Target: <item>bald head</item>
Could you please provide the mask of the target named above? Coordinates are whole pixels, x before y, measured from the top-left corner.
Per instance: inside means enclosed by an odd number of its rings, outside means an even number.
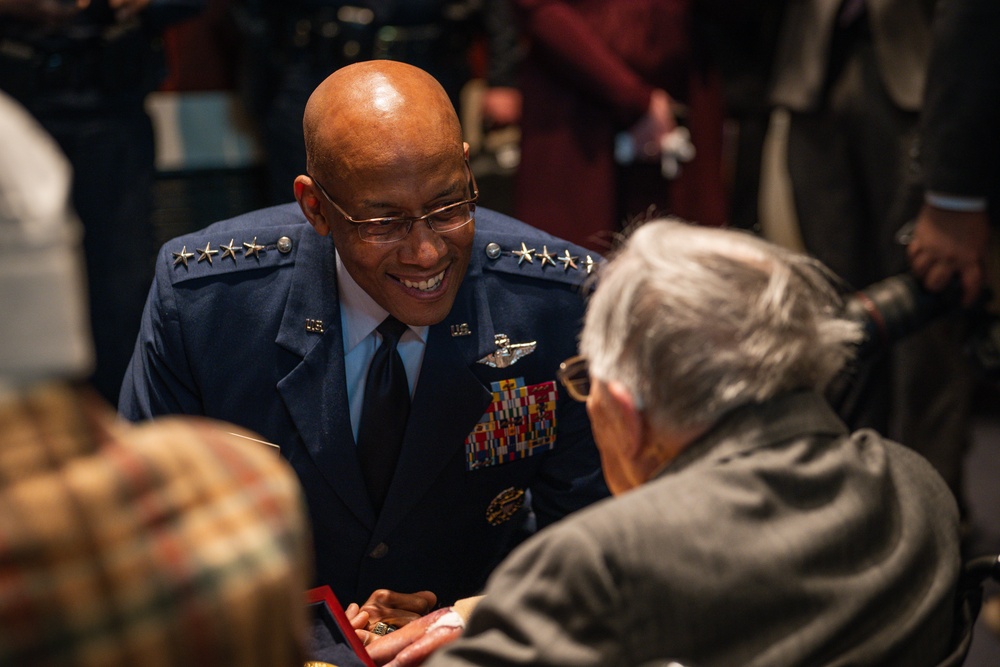
[[[358,170],[391,163],[414,153],[439,153],[463,150],[461,127],[455,110],[444,90],[434,78],[419,68],[395,61],[377,60],[357,63],[337,70],[318,86],[309,99],[303,121],[309,173],[334,171],[342,175]]]

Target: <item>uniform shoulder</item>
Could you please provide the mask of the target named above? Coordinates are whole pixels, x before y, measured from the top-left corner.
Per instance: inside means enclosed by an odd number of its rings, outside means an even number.
[[[599,253],[554,236],[520,221],[492,210],[479,208],[476,215],[476,234],[474,252],[482,254],[484,270],[573,285],[585,283],[604,259]]]
[[[222,276],[234,273],[294,265],[300,243],[312,229],[295,203],[257,210],[214,223],[202,229],[171,239],[162,246],[157,260],[161,269],[167,269],[173,284],[199,278]]]

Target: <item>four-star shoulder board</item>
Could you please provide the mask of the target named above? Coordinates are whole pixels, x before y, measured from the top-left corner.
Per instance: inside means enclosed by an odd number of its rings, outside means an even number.
[[[484,269],[577,285],[582,283],[594,273],[603,259],[598,253],[554,239],[535,240],[529,241],[503,234],[494,234],[486,238],[482,250],[487,258],[484,264]]]
[[[287,229],[281,230],[263,230],[264,234],[256,234],[249,232],[244,235],[225,231],[213,234],[203,232],[179,238],[172,242],[175,247],[168,247],[168,260],[171,265],[173,282],[253,268],[264,268],[293,263],[299,235]]]

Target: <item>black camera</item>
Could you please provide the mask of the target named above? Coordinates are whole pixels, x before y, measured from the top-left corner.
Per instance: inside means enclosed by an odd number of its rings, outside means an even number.
[[[864,336],[857,348],[856,356],[827,387],[826,395],[832,406],[846,419],[850,419],[861,404],[865,379],[875,361],[893,344],[945,315],[958,317],[963,328],[966,352],[975,371],[988,382],[1000,386],[1000,315],[990,313],[984,307],[990,296],[985,293],[972,308],[962,308],[960,287],[957,282],[942,292],[930,292],[911,274],[899,274],[880,281],[845,297],[844,314],[850,319],[862,325]]]
[[[989,295],[985,293],[973,307],[965,309],[961,308],[961,291],[957,282],[942,292],[930,292],[911,274],[899,274],[873,284],[850,295],[845,301],[845,313],[849,318],[862,324],[865,334],[857,353],[858,361],[864,361],[876,355],[895,342],[918,330],[933,320],[951,314],[961,314],[968,326],[966,346],[973,363],[988,380],[1000,384],[1000,315],[988,312],[984,306]]]

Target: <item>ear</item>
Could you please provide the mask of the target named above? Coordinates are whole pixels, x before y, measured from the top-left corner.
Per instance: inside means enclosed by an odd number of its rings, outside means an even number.
[[[320,195],[312,179],[306,175],[298,175],[293,184],[295,197],[304,215],[317,233],[323,236],[329,235],[331,230],[329,222],[326,218],[320,202]]]
[[[642,413],[638,408],[635,399],[631,393],[621,382],[611,381],[606,384],[607,391],[614,405],[627,440],[622,449],[630,459],[637,460],[642,452],[646,436],[646,422]]]
[[[470,146],[468,142],[463,142],[463,147],[464,157],[467,162],[469,160],[470,150]]]

